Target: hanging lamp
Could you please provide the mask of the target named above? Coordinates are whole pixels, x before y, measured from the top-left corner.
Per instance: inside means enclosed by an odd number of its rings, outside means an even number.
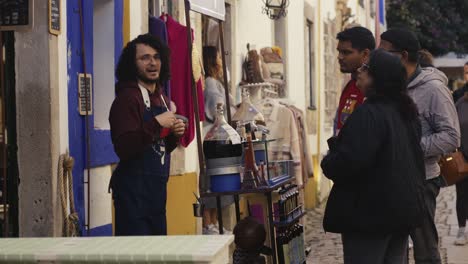
[[[262,13],[266,14],[270,19],[276,20],[286,16],[287,14],[287,8],[289,5],[289,0],[262,0],[264,4],[263,11]]]

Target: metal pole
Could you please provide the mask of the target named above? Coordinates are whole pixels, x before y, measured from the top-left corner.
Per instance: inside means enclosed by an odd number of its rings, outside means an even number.
[[[83,67],[84,74],[85,96],[85,105],[86,111],[85,115],[86,145],[86,159],[87,181],[83,182],[87,185],[87,198],[88,196],[87,203],[87,223],[85,223],[87,230],[87,235],[90,236],[90,216],[91,212],[90,203],[90,169],[90,144],[89,121],[89,111],[90,95],[87,88],[87,71],[86,62],[85,43],[84,39],[85,35],[84,33],[83,12],[83,1],[81,0],[79,2],[80,29],[81,37],[81,56]]]
[[[205,164],[202,146],[199,109],[197,89],[193,74],[191,74],[191,83],[192,101],[194,106],[195,116],[195,123],[197,140],[198,154],[199,164],[200,168],[199,185],[200,192],[206,192],[205,175],[206,173]],[[191,69],[192,61],[192,36],[190,16],[190,4],[188,0],[185,0],[185,14],[187,30],[188,54],[190,66]]]
[[[224,87],[225,91],[226,109],[228,122],[231,126],[231,119],[230,98],[227,75],[226,55],[225,50],[224,38],[223,21],[219,20],[218,22],[219,26],[219,30],[221,49],[221,54],[223,67],[223,71]]]
[[[1,120],[1,124],[2,146],[3,158],[2,162],[3,168],[3,186],[2,190],[3,208],[3,212],[4,224],[3,228],[4,232],[4,237],[8,237],[9,227],[9,221],[7,193],[7,160],[5,130],[5,89],[4,84],[5,80],[4,69],[3,46],[3,32],[0,32],[0,97],[2,101],[1,112],[2,110]]]
[[[224,234],[222,213],[221,200],[221,196],[219,195],[216,196],[217,212],[218,222],[219,230],[219,234],[222,235]]]
[[[237,194],[235,195],[234,196],[235,205],[236,217],[236,222],[237,224],[240,220],[240,212],[239,199],[239,195]]]
[[[269,192],[265,194],[267,197],[267,208],[268,212],[269,230],[270,234],[271,246],[273,252],[272,257],[272,263],[275,264],[277,263],[277,254],[276,245],[275,230],[273,218],[272,199],[272,194],[270,190]]]

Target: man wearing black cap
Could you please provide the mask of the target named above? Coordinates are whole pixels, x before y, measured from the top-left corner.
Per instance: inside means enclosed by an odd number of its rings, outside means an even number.
[[[418,39],[413,32],[403,29],[390,29],[382,34],[380,47],[399,56],[407,71],[408,82],[408,92],[417,105],[422,126],[422,137],[421,144],[425,157],[426,181],[425,192],[424,196],[427,209],[427,216],[421,227],[410,232],[414,243],[414,255],[416,264],[431,263],[442,263],[438,247],[438,234],[434,220],[436,205],[436,199],[443,184],[440,174],[439,160],[442,155],[452,152],[460,145],[460,136],[459,123],[457,119],[457,114],[450,91],[447,87],[447,77],[441,72],[434,68],[421,68],[418,63],[418,53],[420,46]]]

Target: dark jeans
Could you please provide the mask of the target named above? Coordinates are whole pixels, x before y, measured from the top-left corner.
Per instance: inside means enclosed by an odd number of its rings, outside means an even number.
[[[404,233],[385,235],[373,235],[365,234],[347,233],[342,235],[344,258],[344,264],[403,264],[407,263],[408,241],[408,233]]]
[[[468,178],[466,178],[460,182],[456,184],[456,194],[457,199],[456,200],[456,209],[459,227],[464,227],[466,226],[466,222],[468,218]]]
[[[436,199],[440,191],[440,187],[444,185],[440,177],[426,181],[428,182],[425,187],[425,193],[424,197],[426,206],[426,217],[424,218],[422,226],[412,231],[410,234],[414,244],[414,257],[416,264],[441,264],[441,259],[439,251],[439,239],[437,229],[434,221],[436,208]]]

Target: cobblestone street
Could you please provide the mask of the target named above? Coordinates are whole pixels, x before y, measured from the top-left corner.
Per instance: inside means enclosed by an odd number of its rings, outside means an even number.
[[[443,188],[438,198],[437,206],[436,219],[437,226],[441,242],[440,244],[441,248],[442,264],[468,264],[468,245],[461,247],[453,245],[458,228],[455,207],[455,187],[448,188]],[[325,234],[323,230],[322,224],[324,205],[309,212],[306,217],[306,238],[307,246],[312,248],[307,260],[307,264],[336,264],[343,263],[342,256],[341,236],[336,234],[329,233]],[[412,259],[412,252],[410,252],[410,263],[415,263]]]

